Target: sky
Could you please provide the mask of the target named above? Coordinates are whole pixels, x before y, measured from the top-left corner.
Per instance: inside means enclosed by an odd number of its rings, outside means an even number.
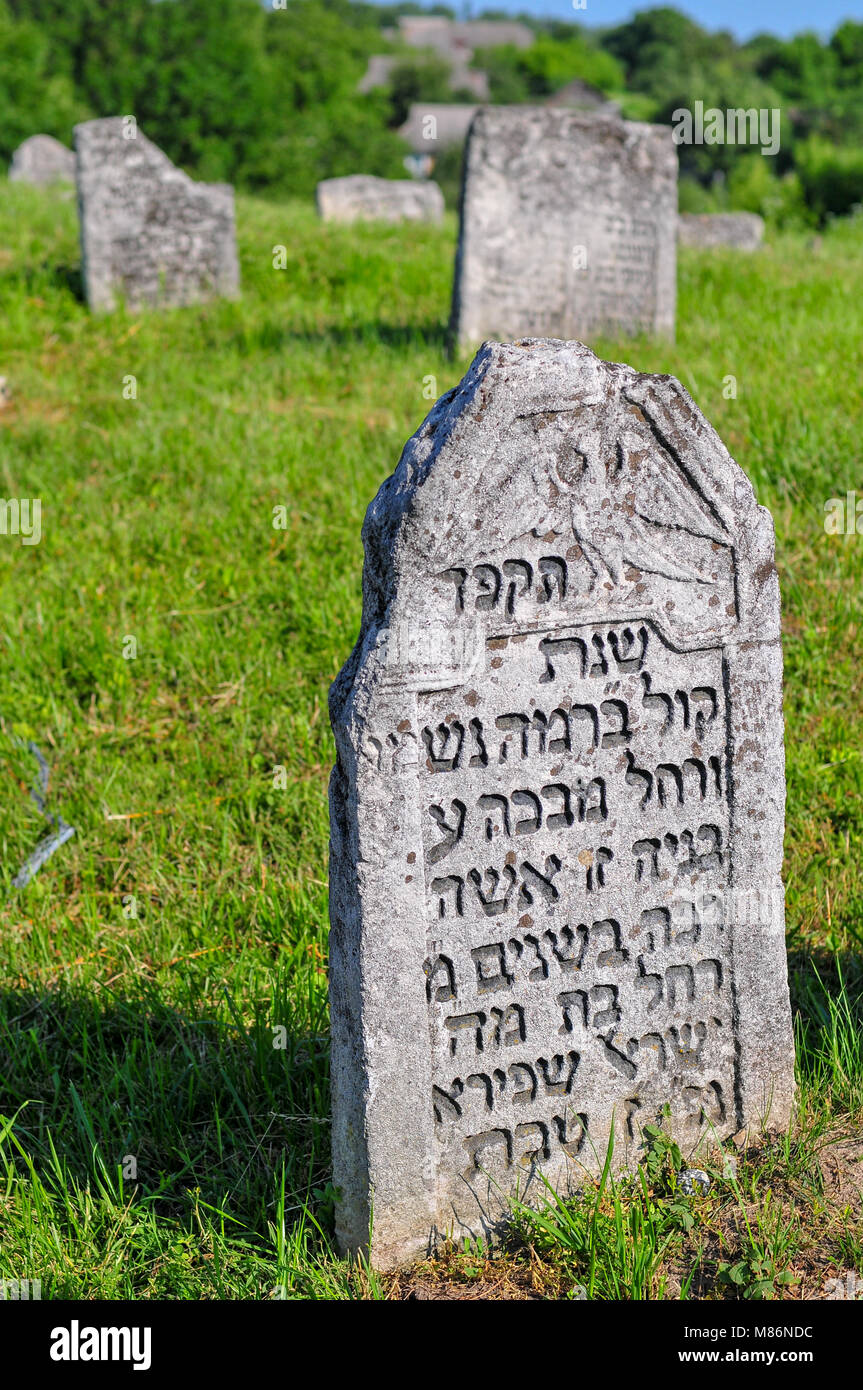
[[[671,1],[672,7],[684,12],[708,30],[730,30],[738,39],[745,39],[760,31],[786,38],[807,29],[828,37],[843,19],[851,18],[863,23],[863,0],[791,0],[684,0],[683,4]],[[586,0],[586,7],[575,11],[571,0],[472,0],[471,11],[475,14],[486,8],[503,9],[514,12],[529,12],[537,15],[574,19],[589,25],[619,24],[638,10],[658,7],[662,0]],[[457,0],[448,0],[456,10],[462,9]]]

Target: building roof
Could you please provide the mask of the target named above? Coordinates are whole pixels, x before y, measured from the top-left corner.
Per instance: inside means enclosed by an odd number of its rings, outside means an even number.
[[[411,103],[407,119],[399,129],[399,134],[406,139],[416,154],[433,154],[446,147],[461,143],[464,139],[472,119],[479,107],[473,104],[461,104]]]
[[[609,111],[618,109],[617,104],[611,101],[601,90],[589,83],[580,79],[573,79],[548,97],[543,104],[549,106],[562,106],[585,110]]]
[[[478,48],[511,45],[521,48],[529,47],[534,41],[534,34],[528,27],[517,21],[475,21],[459,22],[436,16],[400,16],[398,23],[399,35],[408,46],[433,48],[448,56],[469,55]]]
[[[361,79],[357,87],[357,92],[365,94],[376,88],[387,86],[394,66],[400,61],[400,55],[392,54],[385,55],[373,55],[369,57],[367,70]]]

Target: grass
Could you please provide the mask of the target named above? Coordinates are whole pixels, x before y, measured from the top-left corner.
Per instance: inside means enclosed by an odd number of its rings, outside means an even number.
[[[13,394],[0,416],[0,494],[42,498],[42,543],[0,537],[0,1279],[40,1279],[43,1298],[564,1297],[585,1286],[595,1298],[822,1296],[827,1278],[863,1268],[859,1198],[826,1181],[818,1152],[831,1143],[854,1193],[853,1147],[863,1113],[863,854],[863,696],[860,689],[863,539],[824,535],[823,502],[860,485],[863,223],[835,224],[820,242],[786,234],[754,257],[686,252],[680,258],[677,344],[597,342],[603,355],[679,376],[724,438],[775,516],[784,607],[788,770],[787,915],[801,1095],[795,1130],[738,1154],[734,1182],[718,1169],[708,1195],[681,1198],[667,1154],[635,1179],[595,1184],[579,1201],[516,1213],[507,1250],[455,1249],[414,1273],[387,1280],[337,1260],[330,1247],[326,975],[326,782],[332,754],[325,695],[359,628],[362,513],[431,403],[465,371],[443,352],[455,227],[321,227],[309,206],[238,202],[243,300],[174,312],[92,318],[81,305],[74,204],[21,186],[0,185],[0,369]],[[49,806],[77,831],[24,890],[11,881],[48,827],[28,794],[36,777],[31,738],[51,763]],[[277,245],[287,246],[287,269],[272,268]]]

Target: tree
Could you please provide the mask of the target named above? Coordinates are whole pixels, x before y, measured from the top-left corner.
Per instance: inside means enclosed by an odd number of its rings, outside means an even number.
[[[473,65],[488,72],[491,100],[502,104],[540,99],[552,94],[576,78],[589,83],[606,92],[621,90],[624,84],[623,70],[617,60],[570,27],[567,36],[559,41],[543,34],[527,49],[506,45],[478,51],[474,56]]]
[[[149,0],[7,0],[10,10],[19,19],[37,25],[47,47],[51,71],[66,76],[74,85],[81,99],[97,113],[108,115],[131,109],[131,98],[136,85],[136,55],[143,33],[160,7]]]
[[[451,85],[451,65],[442,56],[430,51],[421,55],[407,54],[396,62],[390,74],[389,87],[392,114],[390,123],[395,126],[401,125],[406,119],[410,105],[415,102],[446,102],[454,100]]]
[[[0,126],[0,155],[6,160],[24,139],[36,133],[49,134],[71,145],[73,125],[88,114],[85,106],[76,97],[73,85],[66,75],[53,73],[48,40],[38,26],[29,22],[16,20],[4,0],[0,0],[0,110],[4,114]]]
[[[627,23],[605,32],[601,38],[602,47],[617,59],[623,67],[627,86],[651,95],[659,102],[672,89],[682,86],[692,87],[707,76],[711,68],[734,57],[736,45],[731,35],[722,32],[710,35],[687,17],[669,7],[639,12]]]

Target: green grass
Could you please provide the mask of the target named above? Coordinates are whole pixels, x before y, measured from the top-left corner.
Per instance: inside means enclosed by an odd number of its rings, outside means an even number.
[[[0,183],[0,369],[14,396],[0,416],[0,495],[42,498],[42,543],[30,548],[0,536],[0,1196],[0,1278],[40,1278],[44,1298],[382,1297],[405,1288],[338,1262],[331,1253],[326,1006],[326,782],[332,755],[325,694],[358,632],[363,511],[431,403],[465,371],[444,352],[455,227],[323,227],[307,205],[238,201],[243,300],[180,311],[93,319],[81,305],[74,204]],[[862,484],[861,422],[863,223],[845,222],[815,244],[788,234],[753,257],[687,252],[680,258],[677,344],[596,342],[602,354],[680,377],[775,513],[784,604],[788,764],[787,909],[801,1085],[800,1121],[788,1141],[766,1141],[741,1158],[738,1189],[691,1201],[692,1224],[667,1211],[678,1200],[668,1186],[608,1182],[565,1209],[551,1200],[562,1230],[540,1237],[518,1213],[508,1253],[455,1252],[422,1276],[452,1282],[529,1277],[552,1297],[590,1270],[616,1269],[616,1283],[594,1272],[592,1297],[737,1296],[720,1267],[794,1269],[817,1288],[814,1270],[847,1270],[862,1248],[858,1213],[837,1214],[822,1191],[815,1152],[829,1135],[858,1130],[863,1109],[861,1018],[863,919],[862,537],[825,537],[822,503]],[[35,740],[52,764],[50,803],[77,831],[24,891],[11,880],[47,827],[27,794],[36,766],[13,737]],[[288,269],[272,269],[276,245],[288,247]],[[622,1239],[630,1254],[615,1265],[608,1252]]]

